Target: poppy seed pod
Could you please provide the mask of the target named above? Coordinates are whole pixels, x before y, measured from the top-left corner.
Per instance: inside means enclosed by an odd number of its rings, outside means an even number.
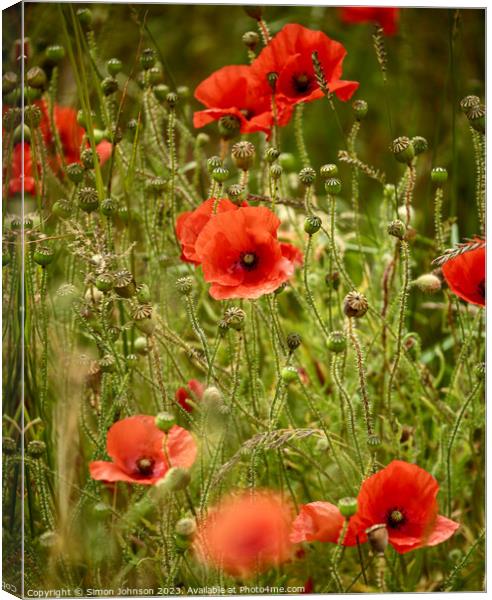
[[[343,303],[343,307],[344,313],[347,317],[352,318],[359,318],[365,315],[369,307],[367,299],[362,293],[355,291],[351,291],[346,295]]]
[[[424,137],[420,136],[416,136],[412,138],[411,142],[414,148],[415,154],[416,155],[418,155],[424,152],[428,149],[428,143],[426,139]]]
[[[255,149],[254,145],[250,142],[246,141],[240,141],[233,145],[231,150],[231,154],[236,165],[239,169],[244,171],[248,171],[252,165],[255,157]]]
[[[227,115],[220,118],[218,123],[218,127],[221,137],[227,140],[235,137],[239,134],[241,125],[239,120],[236,116],[232,115]]]
[[[136,290],[136,285],[132,273],[125,269],[123,269],[115,273],[114,278],[115,279],[114,288],[115,292],[121,297],[126,298],[130,298],[135,294]]]
[[[140,336],[134,340],[134,350],[139,354],[144,355],[147,353],[148,349],[148,345],[147,338]]]
[[[54,256],[54,252],[52,248],[45,246],[35,248],[33,257],[35,262],[40,266],[45,267],[49,265],[53,260]]]
[[[256,32],[252,31],[248,31],[243,34],[242,39],[243,44],[250,50],[253,51],[255,50],[259,42],[259,36]]]
[[[278,149],[274,147],[268,147],[265,153],[265,158],[267,162],[271,164],[277,160],[280,155],[280,153]]]
[[[316,173],[314,169],[310,167],[304,167],[299,173],[299,179],[302,184],[306,186],[311,186],[314,182],[316,178]]]
[[[158,428],[166,434],[176,423],[176,418],[172,413],[163,411],[157,414],[155,418],[155,423]]]
[[[34,458],[39,458],[44,454],[46,450],[46,446],[44,442],[39,440],[34,440],[29,442],[27,446],[27,451],[30,456]]]
[[[125,358],[127,366],[130,368],[134,368],[138,363],[138,356],[135,354],[128,354]]]
[[[227,193],[230,199],[234,201],[235,200],[241,196],[244,191],[244,187],[242,185],[238,184],[233,184],[227,188]]]
[[[412,143],[410,139],[406,136],[402,136],[397,138],[392,142],[391,149],[397,161],[406,164],[410,164],[413,159],[415,155],[415,151]]]
[[[357,511],[357,498],[353,497],[347,497],[340,499],[338,503],[338,507],[343,517],[347,519],[354,515]]]
[[[352,105],[352,108],[354,112],[355,118],[359,121],[363,120],[366,116],[368,111],[368,105],[366,101],[362,100],[355,100]]]
[[[90,213],[94,211],[98,208],[99,204],[99,200],[97,190],[91,187],[84,187],[79,190],[78,195],[78,203],[80,208],[85,212]]]
[[[388,532],[387,528],[386,523],[382,523],[373,525],[365,530],[372,552],[376,555],[383,555],[386,549],[388,542]]]
[[[481,362],[477,364],[473,367],[474,374],[477,380],[482,380],[485,378],[486,370],[485,362]]]
[[[106,373],[111,373],[115,371],[116,369],[116,363],[115,358],[113,355],[107,354],[99,360],[99,365],[101,372]]]
[[[210,175],[216,168],[223,166],[222,165],[222,161],[219,156],[213,156],[207,159],[207,169]]]
[[[321,219],[315,215],[311,215],[306,218],[304,225],[304,231],[310,235],[310,236],[318,232],[322,225]]]
[[[480,99],[478,96],[474,95],[469,95],[465,97],[460,101],[460,106],[463,112],[466,114],[472,107],[481,105],[480,104]]]
[[[292,352],[296,350],[301,344],[302,343],[302,339],[300,335],[296,333],[290,333],[287,337],[287,345],[290,351]]]
[[[338,174],[338,168],[336,164],[326,164],[321,166],[320,171],[320,175],[323,180],[324,180],[336,177]]]
[[[169,86],[168,86],[164,84],[158,84],[153,87],[153,92],[156,99],[160,101],[164,101],[167,97],[169,93]]]
[[[436,184],[436,185],[441,186],[447,181],[448,177],[448,173],[446,169],[441,167],[436,167],[432,169],[431,174],[431,181]]]
[[[167,472],[163,479],[158,483],[159,487],[162,486],[163,488],[173,492],[178,491],[185,489],[190,484],[191,478],[189,470],[181,467],[171,467]]]
[[[269,171],[270,175],[273,180],[279,180],[283,173],[283,168],[278,164],[272,164]]]
[[[80,155],[80,159],[84,168],[88,170],[93,168],[95,163],[94,158],[99,162],[99,157],[96,151],[95,157],[92,148],[87,148],[82,151]]]
[[[178,94],[174,92],[171,92],[167,94],[166,98],[166,102],[169,108],[173,109],[176,105],[179,99],[179,98]]]
[[[329,335],[326,341],[326,346],[331,352],[338,353],[345,351],[347,344],[346,337],[343,331],[332,331]]]
[[[193,287],[193,279],[190,277],[182,277],[177,279],[176,284],[177,289],[180,294],[184,296],[187,296],[191,294]]]
[[[82,25],[87,28],[92,24],[92,17],[93,19],[92,13],[89,9],[85,8],[84,8],[77,10],[77,16],[81,25]]]
[[[112,76],[108,76],[101,81],[101,89],[104,95],[108,96],[114,93],[118,90],[118,84],[117,80],[113,77]]]
[[[140,64],[143,70],[147,70],[151,69],[155,65],[156,59],[154,50],[150,48],[147,48],[142,51],[140,58]]]
[[[404,223],[400,220],[394,220],[388,224],[387,230],[388,234],[402,240],[405,238],[407,228]]]
[[[212,171],[211,176],[213,180],[219,183],[221,183],[225,182],[228,178],[230,174],[229,170],[227,168],[223,167],[217,167]]]
[[[230,307],[225,311],[224,315],[224,319],[229,326],[237,331],[243,330],[246,314],[244,310],[238,307]]]
[[[486,113],[484,104],[478,104],[468,109],[465,114],[470,124],[477,132],[481,133],[485,133],[485,115]]]
[[[100,209],[101,209],[101,212],[104,216],[109,217],[115,214],[117,210],[117,205],[114,199],[112,198],[107,198],[102,201]]]
[[[31,128],[37,128],[40,124],[42,117],[41,111],[39,107],[35,105],[25,106],[24,113],[25,121],[27,125]]]
[[[330,195],[336,195],[340,193],[342,188],[342,186],[341,182],[338,178],[330,177],[325,180],[325,191]]]
[[[107,292],[111,290],[114,284],[114,280],[113,276],[109,273],[102,273],[96,278],[95,285],[97,289],[103,292]]]
[[[9,437],[3,437],[2,442],[2,450],[5,455],[14,455],[17,447],[14,439]]]
[[[336,291],[339,287],[340,283],[340,275],[338,271],[334,271],[331,273],[327,273],[325,277],[325,284],[329,287],[330,287]]]
[[[9,71],[4,74],[2,78],[2,90],[4,94],[7,94],[14,90],[18,83],[18,78],[16,73]]]
[[[138,306],[135,310],[133,314],[133,319],[137,328],[143,333],[147,335],[152,335],[155,329],[156,324],[152,317],[153,310],[151,304],[143,304]]]
[[[36,66],[29,69],[26,75],[26,80],[29,86],[35,89],[44,89],[47,83],[47,77],[45,71],[41,68]]]
[[[299,375],[297,370],[295,367],[291,366],[287,366],[281,369],[281,378],[284,383],[287,384],[297,381],[299,379]]]
[[[419,276],[413,283],[419,290],[425,293],[432,294],[440,291],[442,287],[442,283],[441,279],[434,274],[429,273]]]
[[[380,437],[376,435],[372,435],[368,437],[367,441],[367,445],[370,451],[374,452],[380,447],[382,443]]]
[[[122,71],[123,65],[122,61],[120,59],[116,58],[112,58],[107,61],[106,65],[107,71],[110,75],[114,77],[115,76]]]
[[[82,166],[78,163],[75,162],[68,165],[66,171],[68,178],[74,183],[80,183],[83,178],[83,170]]]

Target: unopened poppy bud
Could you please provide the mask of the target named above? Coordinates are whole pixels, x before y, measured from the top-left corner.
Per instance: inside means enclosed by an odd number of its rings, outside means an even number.
[[[365,315],[369,307],[367,299],[362,293],[355,291],[350,291],[345,297],[343,305],[344,314],[350,318],[359,318]]]
[[[224,316],[224,320],[227,322],[228,326],[236,330],[237,331],[241,331],[244,327],[244,325],[246,314],[244,310],[238,307],[230,307],[225,311]]]
[[[460,106],[463,112],[466,114],[472,107],[481,105],[480,104],[480,99],[478,96],[474,95],[469,95],[465,97],[460,101]]]
[[[295,381],[298,381],[299,377],[299,376],[298,372],[296,368],[292,366],[287,366],[283,368],[282,367],[281,374],[280,372],[282,381],[286,384],[288,384]]]
[[[15,144],[21,143],[22,141],[27,142],[31,142],[31,132],[28,126],[24,124],[21,124],[15,128],[13,136],[13,140]]]
[[[320,454],[327,452],[329,449],[329,443],[325,436],[324,437],[317,440],[315,447],[316,452]]]
[[[439,186],[441,186],[447,181],[448,177],[448,173],[446,169],[441,167],[437,167],[431,170],[431,181]]]
[[[82,25],[87,28],[92,24],[92,13],[89,9],[85,8],[84,8],[77,10],[77,16],[81,25]]]
[[[52,248],[45,246],[35,248],[33,257],[35,262],[40,266],[45,267],[49,265],[53,260],[54,256],[54,252]]]
[[[352,105],[352,108],[354,112],[355,118],[359,121],[363,120],[366,116],[368,111],[368,105],[366,101],[362,100],[355,100]]]
[[[486,371],[485,362],[481,362],[474,366],[474,373],[477,380],[484,380]]]
[[[338,174],[338,168],[336,164],[326,164],[321,166],[320,171],[320,175],[323,180],[325,180],[336,177]]]
[[[114,284],[114,280],[113,276],[109,273],[102,273],[96,278],[95,285],[97,289],[103,292],[107,292],[111,290]]]
[[[314,169],[310,167],[304,167],[299,173],[299,179],[303,185],[307,186],[311,186],[314,182],[316,178],[316,173]]]
[[[166,434],[176,423],[176,418],[172,413],[163,411],[157,414],[155,418],[155,423],[158,428]]]
[[[6,72],[2,78],[2,90],[4,94],[7,94],[14,90],[18,84],[18,78],[16,73],[12,72]]]
[[[88,129],[89,124],[86,118],[86,115],[83,109],[80,109],[77,113],[77,118],[76,116],[77,122],[78,124],[85,129]],[[89,115],[90,120],[90,124],[91,123],[95,120],[96,116],[94,111],[91,111]]]
[[[164,477],[159,483],[159,488],[161,485],[166,489],[170,491],[179,491],[184,489],[190,484],[191,478],[189,471],[187,469],[180,467],[171,467],[167,472]]]
[[[101,81],[101,89],[104,95],[108,96],[114,93],[118,90],[118,84],[117,80],[113,77],[112,76],[108,76]]]
[[[29,442],[27,446],[27,451],[30,456],[34,458],[39,458],[45,453],[46,449],[46,444],[42,441],[38,440],[34,440]]]
[[[220,391],[217,387],[213,386],[208,386],[204,391],[202,397],[202,403],[206,405],[217,405],[222,402],[222,395]]]
[[[102,201],[100,209],[101,209],[101,212],[104,216],[109,217],[115,214],[117,210],[117,205],[114,199],[112,198],[107,198]]]
[[[395,220],[388,224],[387,230],[388,234],[402,240],[404,240],[407,229],[404,223],[400,220]]]
[[[342,516],[347,519],[354,515],[357,511],[357,498],[351,497],[346,497],[338,500],[338,507]]]
[[[207,145],[210,141],[210,136],[205,133],[201,132],[197,135],[196,140],[196,145],[198,148],[202,148]]]
[[[29,69],[26,76],[26,80],[29,86],[35,89],[44,89],[47,83],[47,77],[45,72],[41,67],[36,66]]]
[[[332,352],[336,353],[340,353],[345,351],[347,344],[345,333],[341,331],[332,331],[328,336],[326,343],[327,348]]]
[[[392,144],[391,149],[397,161],[408,164],[410,164],[413,159],[415,155],[415,151],[412,143],[410,139],[406,136],[402,136],[395,139]]]
[[[147,338],[140,336],[134,340],[134,350],[139,354],[144,355],[147,353],[148,349],[148,345]]]
[[[99,360],[99,365],[101,372],[106,373],[111,373],[115,371],[116,369],[116,364],[115,357],[112,355],[108,354]]]
[[[441,279],[435,275],[431,273],[420,275],[413,283],[419,290],[425,293],[431,294],[436,293],[441,290],[442,286]]]
[[[259,36],[256,32],[252,31],[247,31],[249,32],[244,33],[242,37],[242,41],[243,43],[249,50],[254,51],[256,48],[259,42]]]
[[[243,186],[239,184],[232,184],[232,185],[228,187],[227,192],[228,195],[232,201],[236,200],[242,195],[245,190]]]
[[[191,518],[182,518],[176,523],[175,528],[175,533],[179,536],[183,538],[192,538],[195,533],[197,528],[195,519]]]
[[[291,153],[281,153],[278,158],[278,161],[281,167],[286,171],[293,171],[296,167],[296,160],[295,156]]]
[[[42,116],[41,111],[39,107],[35,105],[25,106],[24,113],[25,121],[28,126],[33,129],[37,128],[40,124]]]
[[[411,142],[413,146],[415,153],[415,155],[418,155],[424,152],[428,149],[428,143],[427,141],[424,137],[420,136],[416,136],[412,138]]]
[[[267,74],[267,81],[273,93],[274,92],[275,92],[278,79],[279,76],[277,72],[273,71]]]
[[[304,229],[307,234],[312,235],[319,231],[322,223],[320,218],[315,215],[311,215],[306,218],[304,225]]]
[[[190,277],[181,277],[176,281],[176,285],[178,292],[184,296],[187,296],[191,294],[193,287],[193,279]]]
[[[472,107],[465,112],[466,116],[471,126],[477,131],[481,133],[485,133],[485,115],[486,113],[484,105],[480,104]]]
[[[169,108],[173,109],[176,105],[178,102],[179,98],[177,94],[173,92],[171,92],[167,94],[166,99],[166,104],[167,104]]]
[[[301,345],[302,341],[302,339],[300,335],[296,333],[290,333],[287,337],[287,345],[290,351],[293,352]]]
[[[138,301],[142,303],[146,303],[150,302],[151,297],[150,290],[147,284],[143,283],[144,284],[139,284],[137,287],[137,297]]]
[[[263,12],[263,7],[261,6],[247,5],[249,6],[244,6],[243,9],[247,15],[256,20],[261,20]]]
[[[337,178],[332,177],[326,179],[324,185],[325,187],[325,191],[330,195],[336,195],[340,193],[342,188],[342,186],[341,181]]]
[[[366,535],[372,551],[376,555],[383,555],[386,549],[388,542],[388,533],[387,528],[385,523],[373,525],[365,530]]]
[[[236,165],[239,169],[244,171],[248,171],[252,165],[254,161],[255,155],[255,149],[254,145],[250,142],[246,141],[240,141],[233,145],[231,150],[231,154]]]
[[[83,178],[83,170],[82,166],[78,163],[72,163],[67,166],[66,172],[69,179],[74,183],[80,183]]]
[[[269,171],[270,175],[273,180],[279,180],[283,173],[283,168],[279,165],[281,164],[272,164]]]
[[[147,70],[151,69],[155,64],[156,60],[155,51],[151,48],[147,48],[142,51],[140,58],[140,64],[143,70]]]
[[[169,88],[167,85],[163,84],[158,84],[153,87],[153,92],[156,99],[160,101],[164,101],[167,97],[169,93]]]
[[[106,65],[107,71],[109,75],[114,77],[122,71],[123,65],[122,61],[120,59],[116,58],[112,58],[107,61]]]
[[[115,291],[120,297],[127,298],[133,297],[136,291],[136,286],[134,278],[130,271],[123,269],[115,273],[114,278],[115,279],[114,288]]]
[[[79,207],[85,212],[90,213],[94,211],[98,208],[99,204],[99,200],[97,190],[91,187],[85,187],[80,189],[77,196],[78,200]]]

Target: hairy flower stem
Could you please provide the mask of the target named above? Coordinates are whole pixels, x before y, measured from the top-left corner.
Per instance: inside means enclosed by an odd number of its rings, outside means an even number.
[[[41,339],[42,349],[40,375],[41,376],[40,395],[40,403],[41,413],[45,415],[48,383],[48,318],[46,302],[47,296],[47,271],[43,266],[41,276],[41,288],[40,292],[41,312]]]
[[[298,150],[303,167],[307,167],[310,166],[309,158],[304,139],[303,122],[304,103],[301,102],[296,106],[295,111],[294,127],[295,133],[295,137]]]
[[[485,173],[486,175],[484,154],[485,152],[485,142],[484,135],[470,127],[473,144],[476,172],[475,193],[480,229],[481,234],[485,232]]]
[[[338,592],[343,592],[343,587],[338,571],[338,564],[339,564],[343,548],[343,544],[348,528],[349,520],[345,518],[338,540],[337,544],[333,550],[330,563],[330,570]]]
[[[329,333],[317,308],[314,299],[312,292],[310,288],[308,275],[309,275],[309,257],[312,245],[312,236],[308,235],[305,252],[303,268],[304,284],[306,292],[306,296],[308,303],[311,308],[320,327],[327,338]]]
[[[170,107],[168,115],[168,122],[167,133],[169,153],[170,163],[169,198],[170,196],[170,214],[171,224],[175,237],[176,235],[175,225],[176,199],[176,178],[177,168],[176,161],[177,163],[175,133],[175,119],[176,117],[174,108]],[[176,236],[176,240],[179,248],[179,242]]]
[[[416,172],[414,164],[409,164],[407,168],[408,174],[408,179],[405,194],[405,212],[406,210],[405,224],[408,228],[411,218],[411,210],[413,194],[415,186],[416,178]]]
[[[205,333],[201,327],[197,318],[193,301],[191,295],[187,295],[185,298],[186,310],[192,326],[194,332],[197,337],[201,343],[205,355],[206,361],[207,366],[210,367],[211,362],[210,357],[210,352],[207,340]]]
[[[442,253],[445,248],[444,232],[443,230],[442,217],[443,191],[442,187],[438,187],[435,192],[434,205],[434,223],[435,229],[436,249],[438,253]]]
[[[351,342],[356,355],[356,364],[359,377],[359,383],[363,404],[365,424],[368,438],[374,434],[371,410],[367,386],[365,369],[361,345],[353,327],[352,318],[347,318],[347,328],[348,336]]]
[[[408,243],[402,239],[401,245],[403,276],[403,281],[400,296],[400,307],[399,312],[396,345],[394,361],[390,373],[388,382],[386,404],[390,423],[394,432],[396,425],[392,409],[392,392],[394,381],[401,357],[403,333],[405,319],[406,307],[410,277],[410,260]]]
[[[360,226],[359,209],[359,170],[357,166],[353,164],[352,173],[352,177],[351,181],[352,185],[352,207],[354,218],[354,224],[356,233],[356,237],[360,255],[361,257],[363,256],[362,249]],[[356,158],[356,153],[355,146],[360,127],[360,121],[356,120],[353,125],[348,137],[348,151],[352,157]]]

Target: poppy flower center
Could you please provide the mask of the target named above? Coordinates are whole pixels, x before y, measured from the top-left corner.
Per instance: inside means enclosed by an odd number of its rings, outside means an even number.
[[[240,263],[243,268],[247,270],[251,270],[255,269],[258,263],[258,258],[255,253],[251,252],[246,252],[248,253],[243,253],[240,258]]]
[[[254,113],[252,110],[248,109],[241,109],[240,111],[241,113],[245,118],[247,120],[251,119],[254,115]]]
[[[155,462],[153,458],[143,457],[136,461],[137,471],[142,475],[150,475],[152,474]]]
[[[388,526],[394,529],[398,529],[400,527],[405,523],[406,519],[402,511],[398,509],[394,509],[388,512],[387,521]]]
[[[302,74],[297,74],[293,76],[292,81],[294,89],[299,93],[303,93],[307,91],[310,87],[312,80],[306,73],[300,73]]]

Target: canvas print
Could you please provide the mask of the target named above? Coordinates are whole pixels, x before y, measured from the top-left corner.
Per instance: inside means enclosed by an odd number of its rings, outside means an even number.
[[[208,596],[477,591],[485,590],[485,77],[485,9],[465,7],[298,6],[24,2],[3,11],[2,141],[3,389],[3,589],[17,597]]]

